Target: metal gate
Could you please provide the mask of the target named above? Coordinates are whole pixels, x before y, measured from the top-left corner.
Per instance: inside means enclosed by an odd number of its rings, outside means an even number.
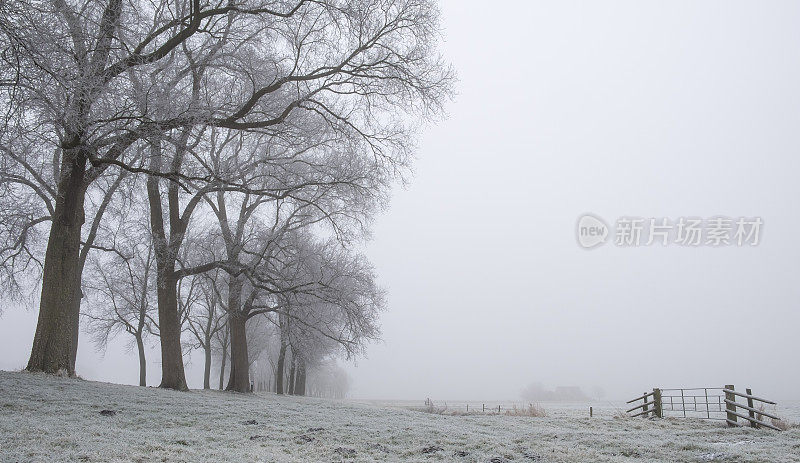
[[[741,418],[753,428],[764,427],[777,430],[782,430],[773,424],[764,421],[764,417],[780,421],[778,417],[760,408],[755,408],[755,403],[777,405],[772,401],[754,396],[749,388],[743,393],[736,391],[733,385],[726,385],[725,387],[715,388],[654,388],[652,392],[646,392],[641,396],[626,402],[630,404],[639,401],[643,402],[625,411],[634,417],[638,416],[663,418],[664,417],[678,417],[725,421],[730,426],[741,426],[745,425],[737,419]],[[747,404],[737,402],[737,398],[743,399]]]

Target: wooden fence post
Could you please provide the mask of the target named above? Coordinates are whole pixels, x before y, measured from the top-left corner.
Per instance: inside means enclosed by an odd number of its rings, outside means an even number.
[[[681,393],[681,404],[683,412],[683,416],[686,417],[686,410],[685,399],[684,390],[682,389],[680,389]]]
[[[646,392],[643,393],[644,396],[643,401],[644,401],[643,412],[644,412],[642,416],[646,418],[648,414],[647,411],[648,411],[647,398],[648,393]]]
[[[758,428],[759,426],[755,420],[756,418],[755,413],[752,409],[754,408],[754,402],[752,398],[748,396],[747,401],[747,403],[751,410],[748,410],[750,418],[751,418],[750,423],[751,427]],[[752,396],[752,391],[750,388],[746,388],[746,394],[749,396]]]
[[[728,426],[735,426],[737,422],[737,416],[732,412],[736,412],[736,407],[731,403],[726,403],[726,414],[727,422]],[[725,399],[731,401],[735,401],[735,395],[730,392],[725,392]],[[734,385],[726,385],[725,389],[732,391],[735,391]]]
[[[654,408],[655,416],[659,418],[663,418],[663,413],[661,401],[661,395],[662,397],[661,391],[658,387],[653,389],[654,404]]]

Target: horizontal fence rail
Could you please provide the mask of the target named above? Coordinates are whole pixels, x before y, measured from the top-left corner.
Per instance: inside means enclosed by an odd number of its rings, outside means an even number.
[[[650,393],[644,393],[644,395],[628,401],[626,403],[630,404],[636,401],[645,399],[649,396],[653,395],[654,393],[652,392]]]
[[[739,417],[749,421],[752,427],[756,427],[763,426],[772,429],[776,430],[781,431],[781,429],[775,426],[770,424],[751,417],[747,415],[742,414],[735,411],[728,411],[727,413],[735,417]],[[744,426],[744,424],[738,422],[734,419],[725,419],[730,424],[736,426]]]
[[[745,394],[729,389],[723,389],[724,392],[728,393],[751,400],[757,401],[773,405],[776,405],[776,403],[772,401],[754,396],[749,394]]]
[[[782,430],[774,424],[781,419],[774,414],[766,412],[762,407],[757,409],[753,403],[758,402],[763,404],[776,405],[773,401],[754,396],[749,388],[743,393],[735,390],[734,385],[727,385],[720,388],[654,388],[652,392],[645,392],[640,396],[626,402],[629,404],[642,402],[625,411],[632,417],[647,417],[662,418],[666,416],[704,419],[725,421],[729,426],[745,426],[737,418],[743,419],[753,428],[765,427],[776,430]],[[737,397],[747,401],[746,405],[736,401]],[[764,417],[771,419],[774,423],[765,422]]]

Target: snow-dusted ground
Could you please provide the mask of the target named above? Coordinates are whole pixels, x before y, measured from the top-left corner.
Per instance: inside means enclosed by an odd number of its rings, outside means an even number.
[[[102,383],[24,373],[0,372],[0,462],[48,461],[261,462],[411,461],[516,462],[680,461],[777,462],[800,462],[800,428],[794,427],[786,432],[747,429],[730,429],[718,423],[679,419],[616,419],[603,412],[591,419],[577,414],[556,412],[545,418],[513,417],[501,415],[447,416],[422,413],[399,408],[359,403],[259,394],[243,395],[209,391],[179,392]],[[106,409],[118,412],[113,416],[100,415]]]

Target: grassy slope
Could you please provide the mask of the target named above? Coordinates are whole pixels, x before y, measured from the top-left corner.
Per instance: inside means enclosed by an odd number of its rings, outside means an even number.
[[[536,461],[570,462],[623,461],[762,461],[779,462],[800,461],[800,428],[781,433],[764,430],[728,429],[718,424],[681,420],[659,420],[561,417],[539,418],[496,416],[442,416],[402,410],[315,399],[256,394],[242,395],[210,391],[178,392],[21,373],[0,372],[0,461],[167,461],[171,462],[278,461],[427,461],[448,460],[469,462]],[[100,416],[101,409],[113,409],[119,412],[113,417]],[[422,450],[429,445],[442,448],[427,454]],[[244,424],[253,419],[258,424]]]

